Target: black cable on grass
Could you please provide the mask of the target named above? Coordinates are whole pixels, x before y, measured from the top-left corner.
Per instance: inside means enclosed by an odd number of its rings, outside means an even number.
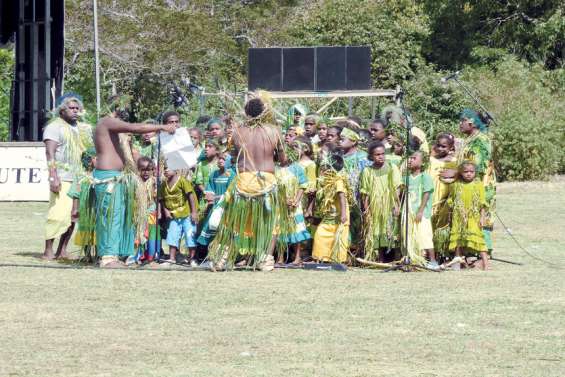
[[[508,234],[518,247],[521,250],[527,255],[533,259],[534,259],[550,266],[557,269],[565,269],[565,266],[557,264],[553,262],[546,260],[535,255],[530,252],[521,244],[502,220],[498,214],[499,213],[495,213],[495,215],[498,220],[503,227],[507,234]]]
[[[55,265],[33,264],[2,263],[0,263],[0,268],[11,268],[9,267],[18,268],[33,268],[69,270],[103,270],[126,271],[210,271],[206,268],[193,267],[177,263],[168,263],[178,265],[185,268],[180,269],[152,268],[143,268],[143,266],[135,268],[128,268],[126,265],[122,268],[101,268],[94,266],[82,266],[77,264],[63,265]]]

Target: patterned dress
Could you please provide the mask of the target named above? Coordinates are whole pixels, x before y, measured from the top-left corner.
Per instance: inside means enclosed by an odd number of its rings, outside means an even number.
[[[214,206],[207,214],[206,218],[203,224],[202,229],[196,243],[206,246],[212,241],[217,231],[209,229],[209,222],[211,213],[221,199],[219,198],[224,195],[235,176],[235,171],[232,169],[227,169],[223,171],[217,170],[213,172],[209,179],[208,185],[206,186],[205,193],[213,193],[215,197]]]
[[[466,182],[458,182],[453,183],[448,200],[448,204],[452,210],[452,218],[449,243],[449,250],[453,251],[458,247],[462,247],[469,253],[487,252],[487,247],[480,224],[480,210],[487,207],[484,185],[480,181]]]
[[[353,201],[351,204],[351,216],[350,223],[351,221],[350,231],[351,243],[354,245],[358,245],[361,240],[361,216],[359,190],[359,179],[362,171],[369,163],[366,152],[362,151],[357,151],[349,155],[344,155],[344,169],[349,179],[349,185],[353,194]]]
[[[492,232],[494,223],[495,209],[496,181],[496,177],[493,159],[493,151],[491,139],[486,133],[478,132],[464,140],[457,157],[458,165],[465,160],[469,160],[475,163],[476,167],[476,179],[482,183],[485,191],[486,209],[486,225],[483,229],[484,238],[489,251],[493,250]]]
[[[296,162],[288,166],[277,170],[276,174],[279,184],[284,186],[288,201],[295,198],[299,189],[307,190],[308,182],[304,169]],[[287,244],[296,244],[312,238],[306,227],[303,211],[302,203],[298,202],[295,211],[289,215],[293,217],[295,226],[291,234],[284,235]]]
[[[365,258],[374,261],[378,259],[378,248],[394,248],[398,240],[398,227],[397,220],[393,213],[394,205],[397,204],[395,192],[402,184],[400,172],[396,166],[386,162],[380,169],[370,166],[366,167],[363,171],[360,178],[360,193],[368,197],[369,207],[364,215],[363,234]]]

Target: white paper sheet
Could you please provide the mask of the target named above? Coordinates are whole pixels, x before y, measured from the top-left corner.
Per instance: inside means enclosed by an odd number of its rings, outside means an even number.
[[[196,165],[198,156],[197,156],[189,134],[186,128],[178,128],[173,135],[165,132],[160,132],[161,150],[167,162],[167,167],[172,170],[190,169]]]

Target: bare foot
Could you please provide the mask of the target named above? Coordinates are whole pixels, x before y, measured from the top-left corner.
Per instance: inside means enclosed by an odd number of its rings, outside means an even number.
[[[246,267],[247,265],[247,259],[244,259],[240,261],[235,264],[236,267]]]
[[[49,251],[45,250],[41,258],[43,260],[47,261],[51,261],[55,259],[55,254],[54,256],[53,251]]]
[[[103,258],[100,262],[100,268],[109,269],[117,269],[126,268],[127,266],[122,262],[116,258],[108,258],[107,260],[103,260]]]
[[[296,259],[291,263],[294,265],[298,266],[302,265],[302,259]]]
[[[65,251],[55,255],[55,259],[62,260],[76,260],[79,259],[75,256],[70,254]]]

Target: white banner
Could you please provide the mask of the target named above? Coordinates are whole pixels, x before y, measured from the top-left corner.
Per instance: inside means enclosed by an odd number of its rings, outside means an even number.
[[[25,142],[14,142],[12,143],[0,143],[0,201],[49,201],[48,169],[47,169],[44,144],[40,142],[35,143]]]

